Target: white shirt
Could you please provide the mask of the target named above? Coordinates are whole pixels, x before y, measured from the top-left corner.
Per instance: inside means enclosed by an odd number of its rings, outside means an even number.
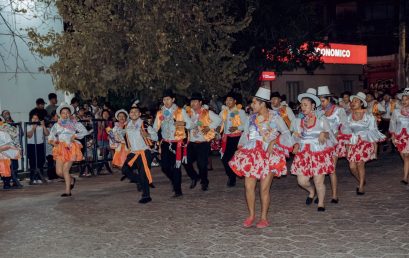
[[[192,128],[189,132],[190,138],[190,142],[206,142],[206,140],[203,135],[203,134],[198,125],[199,117],[199,116],[192,108],[191,122],[192,120]],[[209,126],[209,128],[214,130],[215,129],[221,124],[221,118],[216,114],[213,111],[209,110],[209,115],[211,122]],[[203,111],[204,107],[202,107]]]
[[[132,152],[137,151],[139,151],[149,149],[149,147],[145,142],[142,136],[141,131],[143,120],[139,119],[135,121],[129,120],[125,128],[126,135],[127,139],[127,143],[131,146],[128,146]],[[154,141],[157,141],[158,139],[157,133],[155,131],[150,125],[146,130],[149,134],[149,138]]]
[[[27,144],[43,144],[44,142],[44,129],[39,125],[37,125],[35,133],[35,136],[34,133],[33,134],[31,138],[30,139],[27,135]],[[32,125],[27,125],[27,133],[31,131],[33,127]],[[36,141],[35,143],[35,138],[36,136]]]
[[[241,124],[239,125],[237,130],[240,131],[244,131],[244,127],[247,122],[247,116],[243,109],[236,110],[238,109],[236,108],[230,109],[229,110],[227,106],[223,106],[222,109],[223,109],[220,113],[219,115],[222,120],[222,123],[224,123],[224,129],[223,127],[224,133],[228,135],[233,133],[229,131],[230,127],[232,127],[232,122],[230,118],[235,115],[234,112],[237,111],[239,115]],[[223,121],[223,114],[227,108],[227,117],[225,121]]]

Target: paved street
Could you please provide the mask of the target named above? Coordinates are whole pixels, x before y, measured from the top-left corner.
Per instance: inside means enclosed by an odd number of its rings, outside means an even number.
[[[273,182],[270,215],[271,227],[262,230],[254,228],[244,229],[241,225],[247,214],[244,200],[243,181],[239,180],[237,188],[225,188],[226,179],[220,163],[215,156],[214,164],[215,170],[210,172],[210,187],[208,192],[202,192],[199,186],[193,190],[188,189],[189,181],[185,175],[183,185],[184,195],[183,199],[172,199],[169,183],[157,167],[153,172],[156,188],[152,190],[153,202],[146,205],[138,204],[139,194],[133,184],[119,181],[120,174],[79,179],[72,198],[60,198],[63,188],[63,183],[53,183],[43,186],[26,186],[24,190],[0,192],[0,257],[225,257],[409,257],[409,187],[400,184],[402,163],[396,154],[387,154],[382,160],[374,161],[367,165],[367,187],[365,196],[356,196],[355,191],[355,181],[349,173],[346,162],[341,160],[338,166],[340,193],[340,204],[329,204],[329,185],[327,185],[326,213],[317,213],[315,204],[308,208],[305,204],[306,192],[297,186],[295,177],[289,176]]]

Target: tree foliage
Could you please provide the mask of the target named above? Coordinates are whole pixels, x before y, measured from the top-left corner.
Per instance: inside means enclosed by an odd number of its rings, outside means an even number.
[[[186,95],[193,91],[204,91],[209,94],[217,92],[222,93],[228,91],[233,83],[240,82],[249,78],[245,71],[248,54],[240,52],[232,53],[232,45],[235,41],[234,34],[246,28],[251,21],[251,10],[247,10],[245,15],[239,21],[232,16],[226,15],[229,6],[225,0],[214,0],[210,1],[194,0],[181,1],[173,0],[106,0],[102,1],[90,0],[56,0],[58,11],[67,25],[64,34],[51,31],[46,35],[39,35],[34,28],[28,33],[32,41],[32,49],[44,56],[54,56],[59,59],[49,68],[57,88],[74,92],[80,92],[85,96],[105,96],[110,92],[124,94],[133,94],[143,92],[155,95],[167,87],[172,87],[179,93]]]

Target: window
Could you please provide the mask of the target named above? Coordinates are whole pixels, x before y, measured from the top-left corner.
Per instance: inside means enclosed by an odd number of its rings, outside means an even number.
[[[367,5],[365,8],[365,19],[368,20],[379,20],[392,19],[398,15],[397,12],[395,15],[395,9],[393,5],[392,4],[382,3],[373,3],[375,4]]]
[[[343,83],[344,87],[344,91],[354,92],[353,91],[353,81],[351,80],[344,80]]]
[[[297,103],[297,96],[301,93],[300,90],[300,82],[298,81],[287,81],[286,83],[288,90],[288,98],[287,103],[290,101]]]

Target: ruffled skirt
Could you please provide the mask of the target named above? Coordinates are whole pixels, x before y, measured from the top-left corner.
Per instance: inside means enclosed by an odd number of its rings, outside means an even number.
[[[375,143],[364,141],[360,138],[359,138],[357,143],[352,145],[349,145],[349,147],[347,155],[347,160],[350,162],[366,162],[368,161],[376,158],[376,144],[378,143]]]
[[[347,146],[350,142],[350,137],[349,135],[339,134],[337,137],[338,144],[336,146],[334,155],[339,158],[343,158],[347,157]]]
[[[297,153],[294,158],[291,168],[291,174],[296,175],[302,175],[306,176],[311,177],[324,174],[325,175],[333,173],[335,169],[333,157],[335,152],[335,147],[328,148],[322,151],[316,152],[311,151],[310,145],[307,143],[303,151]]]
[[[238,149],[229,163],[230,166],[236,175],[241,176],[250,177],[258,179],[264,179],[268,174],[273,173],[275,177],[280,177],[282,175],[286,175],[287,173],[286,161],[284,152],[280,151],[277,149],[271,154],[264,150],[261,142],[257,141],[255,148],[248,149],[244,148]]]
[[[129,152],[126,148],[125,144],[121,144],[120,148],[115,150],[115,152],[113,156],[112,165],[120,168],[122,167],[126,159]]]
[[[405,153],[405,154],[409,153],[409,135],[407,132],[406,128],[403,128],[400,134],[394,134],[395,138],[394,144],[399,152],[401,153]]]
[[[54,160],[58,161],[69,162],[82,161],[83,159],[83,155],[81,150],[83,145],[78,142],[73,142],[70,144],[68,144],[64,142],[60,142],[54,147],[53,148],[52,153]]]
[[[0,176],[3,177],[10,177],[11,175],[11,160],[9,159],[0,159]]]

